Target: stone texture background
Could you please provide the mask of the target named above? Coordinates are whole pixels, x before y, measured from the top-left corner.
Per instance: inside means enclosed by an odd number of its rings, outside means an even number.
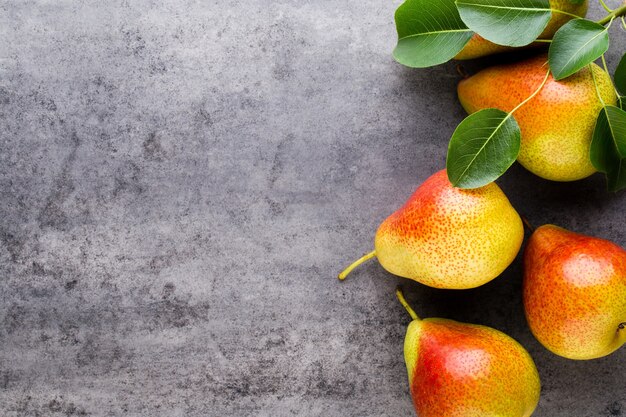
[[[521,267],[519,258],[502,277],[479,289],[461,292],[433,290],[389,275],[374,261],[358,269],[344,284],[334,280],[338,270],[372,247],[375,228],[428,176],[444,166],[448,137],[464,115],[454,95],[458,77],[453,63],[422,70],[409,70],[393,62],[390,53],[395,43],[393,12],[400,1],[140,0],[82,1],[0,0],[0,414],[4,416],[413,416],[401,349],[408,317],[393,296],[399,282],[420,314],[485,324],[503,330],[523,343],[535,358],[543,381],[543,393],[536,417],[592,417],[626,415],[626,349],[601,360],[573,363],[550,354],[533,339],[526,326],[520,302]],[[544,182],[516,166],[499,182],[516,207],[536,225],[549,222],[626,244],[624,213],[626,194],[608,195],[600,175],[572,184]],[[609,64],[614,69],[626,37],[615,24]],[[489,62],[482,61],[467,66],[469,72]],[[600,7],[593,1],[593,16],[600,16]]]

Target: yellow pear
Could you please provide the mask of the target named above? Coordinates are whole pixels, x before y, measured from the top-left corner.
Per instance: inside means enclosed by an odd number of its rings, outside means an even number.
[[[456,188],[449,182],[446,170],[441,170],[430,177],[420,186],[403,206],[385,220],[378,228],[375,238],[375,251],[358,260],[338,276],[341,280],[355,267],[364,261],[376,256],[383,268],[394,274],[411,279],[431,287],[449,289],[465,289],[480,286],[500,275],[515,258],[521,246],[524,232],[521,218],[497,184],[492,183],[480,188],[468,190]]]
[[[609,74],[593,63],[591,71],[588,67],[561,81],[555,81],[551,74],[538,94],[514,113],[522,134],[520,152],[517,159],[526,169],[543,178],[555,181],[573,181],[587,177],[596,171],[590,162],[589,153],[593,131],[598,114],[603,105],[598,96],[598,90],[605,104],[616,105],[617,99]],[[507,112],[512,110],[540,87],[548,69],[546,54],[520,62],[488,68],[460,82],[458,86],[458,95],[462,105],[469,114],[487,108],[497,108]],[[598,87],[597,91],[594,83],[594,77]]]
[[[582,17],[586,15],[588,8],[588,0],[583,1],[580,5],[568,0],[550,0],[550,7],[555,10],[560,10],[568,14],[553,11],[552,18],[539,38],[542,39],[551,39],[556,31],[568,21],[574,18],[570,14]],[[507,46],[498,45],[486,40],[476,33],[454,59],[465,60],[477,58],[497,53],[505,52],[514,49]]]

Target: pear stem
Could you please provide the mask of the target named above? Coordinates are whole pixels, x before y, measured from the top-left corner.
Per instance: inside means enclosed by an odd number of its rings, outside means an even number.
[[[464,79],[469,78],[470,76],[463,65],[459,64],[457,64],[456,67],[457,73]]]
[[[360,258],[355,261],[339,274],[338,277],[339,280],[344,280],[349,273],[361,264],[372,258],[376,256],[376,252],[375,250],[371,252],[366,254]]]
[[[399,301],[406,310],[413,320],[421,320],[418,316],[408,303],[404,297],[402,290],[402,289],[399,285],[396,289],[396,295]]]

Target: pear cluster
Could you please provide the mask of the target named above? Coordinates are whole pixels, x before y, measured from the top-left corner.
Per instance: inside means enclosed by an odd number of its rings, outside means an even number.
[[[459,189],[450,183],[446,170],[441,170],[426,180],[403,205],[380,225],[374,238],[374,250],[356,261],[338,276],[342,281],[356,266],[375,257],[388,272],[435,288],[460,290],[478,287],[498,277],[518,256],[524,237],[524,222],[501,189],[494,182],[477,189]],[[545,225],[534,230],[527,224],[532,231],[523,256],[524,270],[522,298],[527,322],[535,338],[552,353],[573,360],[588,360],[607,356],[626,343],[626,251],[611,241],[572,232],[554,225]],[[407,329],[404,350],[410,390],[418,417],[530,417],[538,405],[541,385],[537,368],[530,355],[516,340],[493,328],[438,318],[420,319],[405,300],[400,288],[396,295],[413,319]],[[528,170],[545,179],[556,181],[574,181],[596,172],[589,158],[591,138],[597,114],[604,104],[616,105],[617,99],[609,74],[594,64],[563,80],[557,81],[550,76],[541,91],[515,115],[523,135],[518,161]],[[546,55],[540,55],[521,62],[488,68],[462,81],[457,88],[460,101],[469,114],[489,107],[510,111],[534,90],[545,74]],[[475,35],[456,59],[468,59],[504,51],[505,47],[495,45]],[[562,1],[550,1],[553,7],[584,17],[588,2]],[[545,36],[550,37],[570,18],[560,13],[546,27]]]

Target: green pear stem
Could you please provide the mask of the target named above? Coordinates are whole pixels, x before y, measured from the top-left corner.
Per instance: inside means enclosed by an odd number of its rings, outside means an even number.
[[[408,303],[404,297],[402,290],[402,289],[399,285],[396,290],[396,295],[399,301],[406,310],[413,320],[420,320],[419,316],[418,316]]]
[[[626,4],[625,4],[620,7],[616,9],[605,17],[597,22],[598,24],[603,25],[604,25],[612,21],[614,18],[626,15]]]
[[[339,280],[344,280],[349,273],[361,264],[372,258],[376,256],[376,252],[375,250],[363,256],[355,261],[339,274],[338,277]]]

